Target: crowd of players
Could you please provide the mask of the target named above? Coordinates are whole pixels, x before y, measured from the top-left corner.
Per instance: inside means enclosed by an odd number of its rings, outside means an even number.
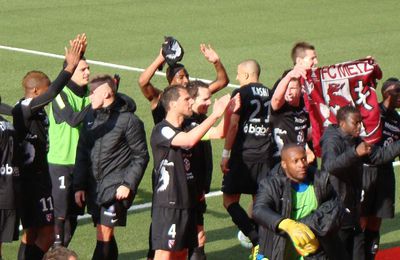
[[[148,259],[206,259],[204,219],[206,208],[205,196],[210,190],[213,166],[211,140],[225,138],[221,160],[223,205],[240,231],[240,238],[252,245],[251,259],[374,259],[379,245],[379,231],[382,218],[394,218],[395,185],[392,161],[400,152],[400,118],[396,111],[400,106],[400,81],[391,77],[381,86],[382,100],[380,107],[383,136],[376,145],[367,144],[361,137],[362,120],[360,112],[352,106],[342,107],[337,113],[337,124],[329,125],[321,139],[322,156],[319,168],[310,143],[310,126],[308,112],[305,107],[301,80],[318,62],[315,47],[305,42],[295,43],[291,55],[295,67],[285,71],[271,90],[259,82],[260,66],[256,60],[245,60],[238,65],[236,78],[241,87],[215,101],[212,112],[207,115],[211,100],[211,95],[227,86],[229,79],[218,55],[211,46],[201,45],[200,51],[216,70],[216,80],[209,84],[196,80],[190,82],[188,72],[180,62],[184,49],[176,39],[167,37],[159,54],[140,76],[138,83],[143,95],[150,103],[155,126],[151,134],[150,142],[154,165],[151,177],[153,192]],[[84,55],[87,45],[86,35],[82,34],[73,39],[66,50],[63,68],[53,83],[42,71],[29,71],[21,81],[25,96],[13,107],[1,103],[1,113],[13,116],[13,124],[0,117],[1,166],[0,185],[0,242],[10,242],[18,239],[19,219],[24,227],[17,259],[41,259],[50,248],[68,247],[77,226],[77,216],[83,214],[86,206],[92,217],[97,233],[93,259],[118,259],[118,250],[113,227],[126,225],[127,211],[132,204],[149,160],[144,123],[135,115],[136,105],[131,98],[118,92],[119,77],[106,75],[90,77],[90,70]],[[168,88],[160,90],[151,83],[152,76],[167,63]],[[240,204],[241,193],[253,195],[253,205],[248,213]],[[48,103],[50,108],[48,116],[44,108]]]

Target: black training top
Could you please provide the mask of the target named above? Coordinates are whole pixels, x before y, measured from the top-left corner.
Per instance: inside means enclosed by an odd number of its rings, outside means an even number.
[[[32,174],[48,174],[47,152],[48,150],[48,132],[49,122],[44,107],[56,97],[61,91],[63,87],[67,84],[71,77],[71,73],[65,71],[61,71],[57,78],[50,86],[47,91],[38,97],[25,99],[24,97],[16,104],[12,111],[15,130],[16,130],[17,142],[22,150],[23,156],[23,164],[21,168],[21,172],[22,176],[28,174],[34,177]]]
[[[233,90],[232,97],[240,92],[241,106],[239,110],[234,112],[240,116],[238,130],[235,141],[233,145],[231,158],[242,158],[247,161],[256,162],[260,162],[272,157],[271,156],[273,146],[272,135],[268,113],[268,108],[270,104],[271,94],[270,90],[266,87],[259,83],[252,83]]]
[[[191,167],[191,161],[190,161],[192,154],[190,149],[186,150],[184,148],[172,146],[171,143],[175,136],[180,133],[182,129],[173,127],[167,120],[163,120],[154,127],[151,137],[151,144],[153,155],[154,164],[153,177],[154,182],[153,199],[153,207],[164,207],[181,209],[185,209],[194,207],[196,200],[195,179]]]
[[[0,115],[0,163],[1,161],[0,170],[0,209],[15,209],[17,205],[16,204],[16,197],[18,186],[18,181],[19,171],[17,157],[18,155],[17,146],[15,142],[15,131],[13,125],[2,117]]]
[[[300,104],[300,105],[296,107],[290,105],[286,102],[279,110],[273,110],[271,106],[270,111],[270,117],[271,125],[273,130],[274,138],[278,151],[276,151],[275,156],[280,156],[280,152],[283,146],[290,143],[296,143],[304,146],[307,141],[307,134],[309,126],[310,126],[308,113],[305,108],[304,103],[302,98]]]

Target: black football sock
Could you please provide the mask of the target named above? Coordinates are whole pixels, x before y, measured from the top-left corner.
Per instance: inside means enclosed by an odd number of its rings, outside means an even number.
[[[25,254],[26,246],[27,246],[26,244],[21,242],[19,247],[18,256],[18,260],[25,260]]]
[[[108,260],[109,258],[108,259],[110,252],[110,242],[105,242],[97,240],[96,247],[93,256],[92,260]]]
[[[26,245],[25,255],[25,259],[28,260],[42,260],[43,257],[45,252],[44,252],[35,244],[31,244],[33,245]]]
[[[114,236],[113,235],[110,241],[110,258],[108,259],[117,259],[118,257],[118,247]]]
[[[72,239],[72,237],[76,229],[77,225],[77,216],[70,216],[65,220],[64,227],[64,246],[67,247]]]
[[[205,260],[207,259],[206,256],[204,249],[204,246],[200,247],[197,247],[193,249],[189,250],[189,259],[192,260]]]
[[[251,222],[251,220],[248,216],[245,210],[236,202],[237,203],[232,203],[227,209],[227,210],[231,217],[233,222],[237,225],[240,230],[250,239],[253,245],[254,246],[258,245],[259,239],[258,234]]]
[[[55,218],[54,223],[54,236],[55,234],[54,246],[63,246],[64,244],[64,219]]]
[[[366,229],[364,232],[365,236],[365,255],[367,260],[371,260],[375,259],[375,257],[378,251],[379,247],[380,235],[379,231],[374,231]]]

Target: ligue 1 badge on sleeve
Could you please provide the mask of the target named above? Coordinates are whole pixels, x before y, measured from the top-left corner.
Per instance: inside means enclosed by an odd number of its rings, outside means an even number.
[[[51,222],[53,218],[53,214],[52,213],[48,213],[47,215],[46,213],[46,218],[47,222]]]
[[[175,239],[171,239],[169,240],[168,241],[168,246],[171,250],[174,246],[175,244]]]

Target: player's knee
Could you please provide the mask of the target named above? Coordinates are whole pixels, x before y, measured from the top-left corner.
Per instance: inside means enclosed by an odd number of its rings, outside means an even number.
[[[206,241],[206,235],[204,230],[200,231],[198,233],[198,246],[201,247],[205,245]]]
[[[97,227],[97,240],[100,241],[110,241],[113,235],[113,230],[115,230],[111,227],[110,227],[103,225],[98,224]]]

